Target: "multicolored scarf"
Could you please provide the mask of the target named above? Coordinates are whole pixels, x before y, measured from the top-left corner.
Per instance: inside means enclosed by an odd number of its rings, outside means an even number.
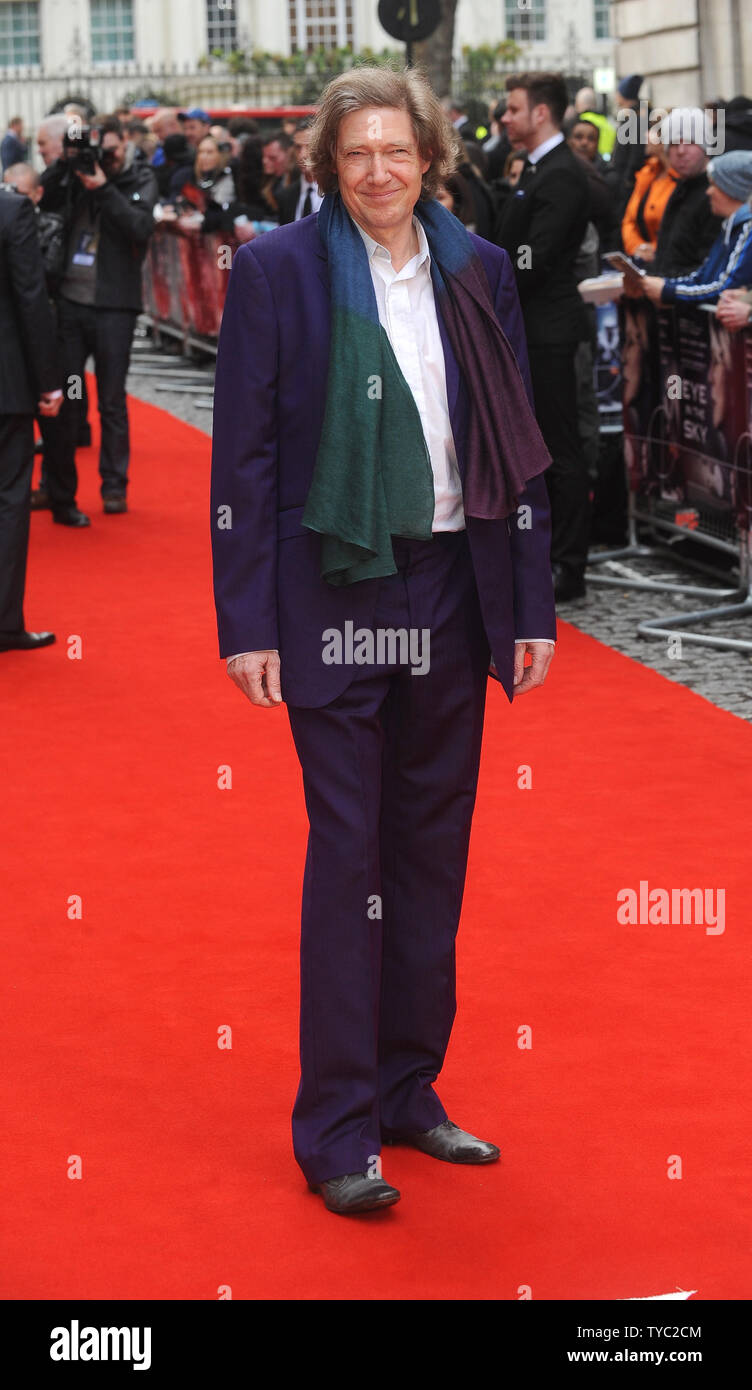
[[[418,408],[380,320],[365,243],[338,193],[324,197],[318,216],[318,228],[328,256],[332,314],[326,409],[313,478],[301,519],[303,524],[321,534],[321,575],[335,587],[395,572],[391,536],[431,539],[435,482]],[[465,516],[500,520],[515,511],[526,482],[544,470],[551,462],[528,399],[515,355],[496,317],[485,270],[466,228],[436,200],[419,200],[413,211],[424,227],[428,243],[434,296],[470,396],[463,501]]]

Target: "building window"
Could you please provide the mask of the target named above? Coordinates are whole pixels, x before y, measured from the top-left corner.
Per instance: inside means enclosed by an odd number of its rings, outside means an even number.
[[[289,0],[290,43],[292,52],[310,52],[318,48],[331,49],[354,44],[353,9],[353,0]]]
[[[39,5],[36,0],[13,0],[13,2],[0,4],[0,66],[14,66],[40,64],[39,14]]]
[[[526,0],[524,7],[519,4],[519,0],[505,0],[506,37],[521,43],[546,40],[546,0]]]
[[[611,30],[611,0],[593,0],[594,8],[594,37],[597,39],[608,39],[612,37]]]
[[[219,50],[224,54],[229,54],[237,48],[237,19],[234,0],[207,0],[207,24],[208,52]]]
[[[97,62],[112,62],[132,60],[135,56],[133,14],[133,0],[90,0],[92,61]]]

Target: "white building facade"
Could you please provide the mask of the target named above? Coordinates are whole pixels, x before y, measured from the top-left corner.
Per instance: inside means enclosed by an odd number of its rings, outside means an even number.
[[[644,92],[655,104],[666,107],[691,104],[700,105],[719,97],[728,99],[736,95],[749,94],[752,89],[752,0],[662,0],[659,6],[651,0],[613,0],[614,29],[618,39],[618,68],[621,73],[641,73],[646,79]]]
[[[322,47],[404,51],[378,24],[376,0],[0,0],[0,120],[18,111],[32,122],[73,89],[89,92],[97,106],[115,104],[152,73],[155,86],[170,86],[167,73],[197,74],[212,52],[267,53],[288,56]],[[458,0],[454,55],[460,60],[463,46],[494,45],[508,37],[524,48],[524,65],[587,74],[613,70],[614,47],[610,26],[611,0]],[[196,82],[194,100],[212,99]],[[104,87],[105,73],[118,80]],[[217,61],[208,64],[216,73]]]

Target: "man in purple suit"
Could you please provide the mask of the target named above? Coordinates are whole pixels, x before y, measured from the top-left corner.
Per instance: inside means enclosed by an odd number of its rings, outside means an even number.
[[[301,1077],[292,1117],[294,1154],[311,1188],[334,1213],[365,1212],[395,1203],[401,1195],[381,1174],[382,1143],[405,1143],[450,1163],[477,1164],[498,1160],[500,1150],[452,1123],[435,1089],[455,1015],[455,939],[461,909],[489,673],[510,699],[543,683],[554,651],[555,625],[544,448],[532,411],[525,342],[513,271],[506,252],[468,233],[434,197],[453,167],[452,131],[438,100],[419,73],[360,68],[335,79],[324,93],[312,134],[308,165],[325,199],[319,212],[244,245],[235,255],[220,336],[216,373],[211,505],[215,595],[220,649],[231,678],[253,704],[270,710],[285,701],[301,767],[310,826],[302,900],[300,1045]]]

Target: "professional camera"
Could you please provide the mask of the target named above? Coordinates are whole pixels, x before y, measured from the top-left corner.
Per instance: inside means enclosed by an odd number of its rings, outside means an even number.
[[[63,135],[63,156],[69,161],[71,169],[90,175],[95,173],[97,164],[102,164],[102,153],[99,143],[98,133],[87,126],[70,126]]]

